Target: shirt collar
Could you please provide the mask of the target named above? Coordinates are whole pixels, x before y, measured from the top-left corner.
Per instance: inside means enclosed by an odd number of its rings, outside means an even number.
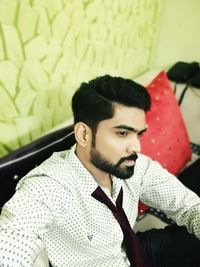
[[[83,165],[75,153],[76,145],[74,145],[66,156],[68,162],[71,166],[74,173],[74,175],[76,178],[76,180],[83,189],[84,191],[90,195],[92,194],[94,190],[98,187],[99,184],[97,182],[91,174]]]

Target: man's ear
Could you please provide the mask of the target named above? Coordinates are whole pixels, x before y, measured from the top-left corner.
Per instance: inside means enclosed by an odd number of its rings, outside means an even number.
[[[79,122],[75,124],[74,129],[75,138],[78,144],[79,144],[83,147],[86,147],[87,146],[91,136],[91,130],[88,125],[82,122]]]

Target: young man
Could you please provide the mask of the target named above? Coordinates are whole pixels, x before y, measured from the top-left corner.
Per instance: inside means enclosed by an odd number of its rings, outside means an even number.
[[[22,266],[31,267],[40,254],[45,249],[52,266],[59,267],[107,267],[150,266],[155,267],[200,266],[200,204],[200,200],[198,196],[186,188],[172,175],[155,162],[140,153],[140,137],[147,129],[145,121],[145,112],[150,109],[150,97],[144,87],[130,80],[107,75],[95,79],[87,83],[83,83],[73,96],[72,103],[75,124],[74,132],[77,143],[71,150],[53,154],[50,158],[26,175],[19,183],[15,194],[11,200],[6,203],[2,211],[0,222],[0,266],[18,267]],[[161,209],[178,224],[186,227],[170,227],[160,230],[152,230],[136,235],[131,229],[135,224],[139,199],[151,206]]]

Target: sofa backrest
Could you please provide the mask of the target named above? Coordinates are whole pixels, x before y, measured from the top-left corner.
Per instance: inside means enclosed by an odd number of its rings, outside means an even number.
[[[41,164],[45,160],[50,157],[53,152],[66,150],[70,148],[75,142],[73,131],[73,125],[71,125],[53,132],[46,135],[23,147],[17,150],[5,157],[0,159],[0,207],[2,207],[12,196],[14,194],[16,185],[19,180],[32,169]]]

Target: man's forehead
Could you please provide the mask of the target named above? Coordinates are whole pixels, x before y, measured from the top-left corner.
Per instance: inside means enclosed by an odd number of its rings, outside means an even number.
[[[130,107],[119,105],[118,104],[115,108],[115,111],[113,116],[110,120],[110,123],[114,125],[112,126],[124,125],[128,127],[136,128],[137,130],[138,126],[140,128],[144,128],[145,124],[146,118],[144,110],[134,107]]]

